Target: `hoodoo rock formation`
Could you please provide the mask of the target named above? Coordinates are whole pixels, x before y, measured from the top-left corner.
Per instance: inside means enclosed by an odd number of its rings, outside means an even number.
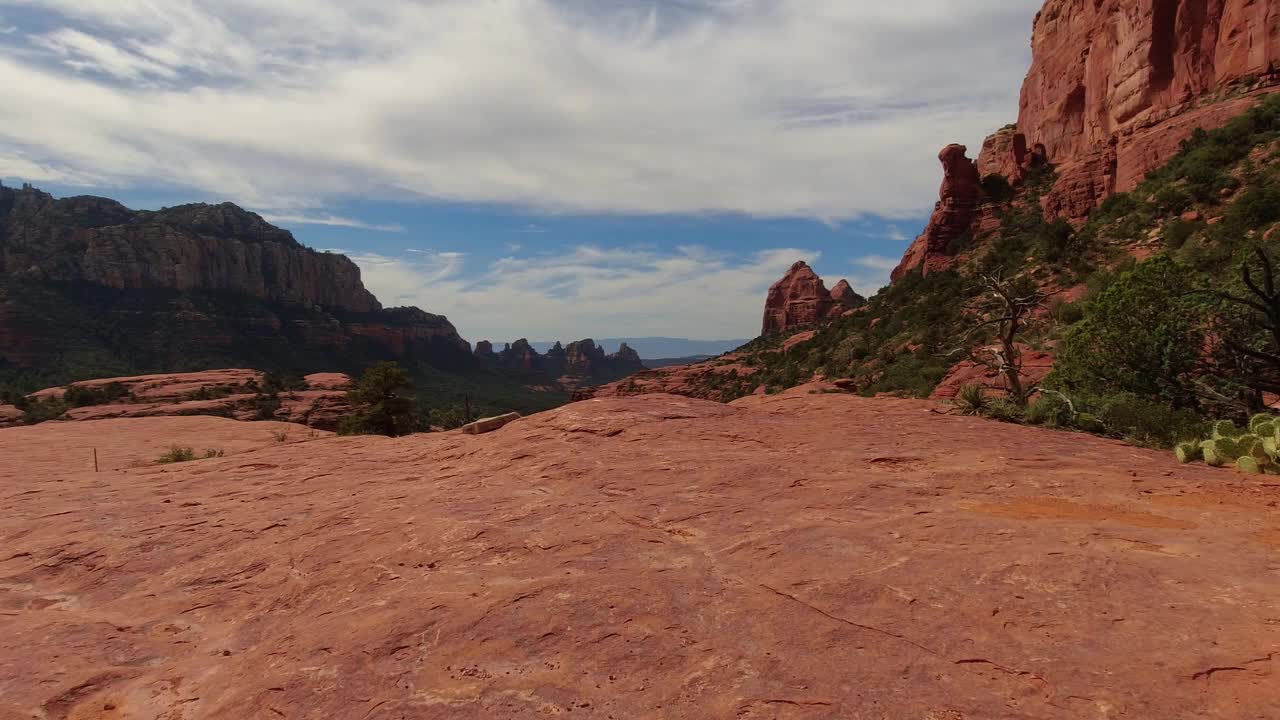
[[[185,206],[157,211],[133,211],[110,199],[91,197],[57,199],[28,185],[20,189],[0,187],[0,367],[33,368],[71,379],[84,379],[84,372],[156,372],[242,365],[353,369],[379,359],[410,360],[446,369],[477,367],[469,347],[446,318],[413,308],[385,309],[363,285],[358,267],[345,256],[311,250],[257,215],[230,204]]]
[[[949,245],[969,231],[982,195],[981,181],[977,165],[967,157],[967,148],[962,145],[952,144],[943,149],[938,156],[944,171],[944,179],[940,191],[940,197],[925,232],[912,243],[900,265],[890,274],[893,281],[898,279],[914,268],[923,266],[926,273],[946,266]]]
[[[940,202],[924,233],[910,247],[892,277],[898,279],[919,266],[926,272],[947,266],[946,243],[971,231],[980,214],[974,212],[970,191],[981,178],[997,174],[1017,186],[1035,166],[1052,163],[1058,178],[1041,202],[1048,217],[1080,223],[1111,194],[1133,190],[1149,172],[1167,163],[1197,128],[1215,129],[1250,107],[1262,93],[1274,92],[1280,80],[1280,3],[1249,0],[1048,0],[1035,19],[1032,38],[1033,62],[1022,89],[1018,122],[987,137],[975,166],[955,154],[954,145],[943,150],[945,180]]]
[[[765,305],[762,334],[768,335],[819,322],[842,314],[849,309],[860,305],[866,301],[852,291],[847,282],[841,281],[843,288],[838,284],[840,295],[838,299],[833,297],[833,293],[827,290],[821,278],[802,260],[793,265],[783,277],[770,288]]]

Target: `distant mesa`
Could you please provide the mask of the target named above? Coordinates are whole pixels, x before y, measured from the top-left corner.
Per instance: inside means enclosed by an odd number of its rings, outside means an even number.
[[[770,288],[765,305],[762,334],[769,335],[814,324],[840,315],[865,304],[867,300],[855,292],[846,280],[842,280],[836,285],[835,292],[827,290],[821,278],[803,260],[794,264],[782,278]]]

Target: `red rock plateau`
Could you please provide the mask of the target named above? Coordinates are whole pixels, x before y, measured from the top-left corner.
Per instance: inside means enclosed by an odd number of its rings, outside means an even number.
[[[762,334],[769,335],[817,323],[840,315],[848,310],[862,305],[865,301],[843,279],[836,285],[837,295],[827,290],[823,281],[803,260],[795,263],[781,279],[770,288],[765,305]]]
[[[97,420],[113,418],[202,415],[222,415],[241,420],[253,420],[257,414],[256,404],[265,375],[256,370],[228,369],[189,373],[175,373],[101,379],[74,383],[79,387],[99,389],[110,384],[121,384],[128,392],[128,396],[107,404],[71,408],[65,415],[66,420]],[[341,418],[352,410],[345,395],[352,381],[347,375],[338,373],[318,373],[305,376],[306,389],[279,392],[280,409],[275,413],[279,419],[316,428],[336,429]],[[0,406],[0,427],[20,423],[21,413],[4,411],[9,406]],[[30,396],[34,399],[59,398],[66,392],[66,386],[39,391]]]
[[[969,231],[981,213],[974,213],[963,181],[960,193],[951,181],[958,167],[966,180],[997,173],[1017,185],[1028,168],[1047,162],[1055,165],[1059,178],[1042,202],[1047,216],[1080,222],[1109,195],[1134,189],[1149,172],[1167,163],[1196,128],[1215,129],[1250,107],[1262,93],[1274,92],[1280,80],[1280,4],[1255,0],[1048,0],[1034,22],[1032,38],[1033,62],[1022,89],[1018,122],[987,137],[975,167],[961,156],[946,159],[955,146],[943,150],[944,182],[938,206],[925,232],[912,245],[894,275],[895,279],[922,265],[926,272],[947,265],[946,242]]]
[[[918,720],[1057,719],[1267,719],[1280,717],[1280,509],[1280,489],[1266,479],[1175,463],[1170,457],[1095,438],[931,413],[919,402],[808,393],[803,389],[726,405],[668,396],[588,401],[518,421],[490,435],[435,434],[398,438],[336,438],[271,444],[263,426],[214,418],[151,418],[51,424],[0,431],[0,496],[0,717],[134,720],[144,718],[588,718],[885,718]],[[139,464],[176,436],[237,449],[227,457],[166,466]],[[107,467],[95,475],[84,452],[97,444]]]

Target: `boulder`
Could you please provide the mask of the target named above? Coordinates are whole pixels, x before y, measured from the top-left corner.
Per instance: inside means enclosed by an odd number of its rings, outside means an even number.
[[[495,431],[519,419],[522,417],[520,413],[513,412],[504,415],[482,419],[464,426],[462,430],[464,434],[479,435]]]

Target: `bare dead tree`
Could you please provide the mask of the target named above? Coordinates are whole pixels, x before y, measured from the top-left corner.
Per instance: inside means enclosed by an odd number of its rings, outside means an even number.
[[[1050,295],[1035,287],[1020,288],[1015,280],[1004,278],[1002,270],[978,274],[978,283],[972,290],[978,295],[968,309],[981,321],[961,337],[961,346],[950,355],[965,355],[970,362],[987,368],[1002,378],[1009,398],[1023,407],[1039,388],[1025,388],[1023,382],[1023,358],[1018,339],[1034,319],[1036,311],[1043,306]],[[996,344],[973,347],[972,340],[994,331]]]

